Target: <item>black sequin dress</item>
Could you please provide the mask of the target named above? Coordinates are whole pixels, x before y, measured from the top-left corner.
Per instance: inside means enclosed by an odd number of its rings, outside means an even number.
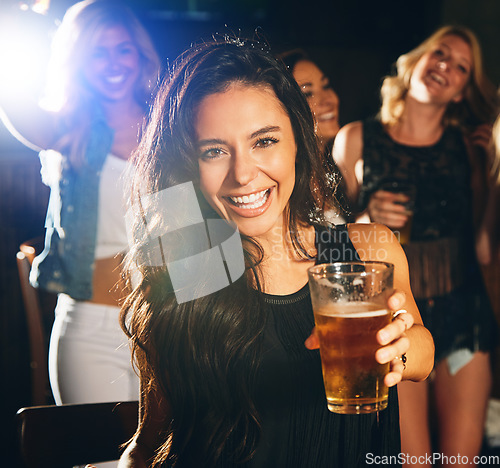
[[[472,200],[469,159],[461,131],[457,128],[448,127],[438,142],[430,146],[409,146],[395,142],[376,118],[363,121],[363,150],[364,174],[359,199],[360,210],[366,209],[371,195],[386,183],[396,181],[411,185],[415,188],[414,212],[410,242],[403,246],[408,258],[411,286],[425,326],[432,332],[436,346],[436,363],[458,349],[481,350],[491,350],[496,334],[496,323],[475,255],[472,216]]]

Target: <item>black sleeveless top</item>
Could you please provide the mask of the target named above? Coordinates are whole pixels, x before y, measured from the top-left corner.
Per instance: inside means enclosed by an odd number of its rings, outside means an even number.
[[[475,255],[472,209],[471,171],[466,146],[460,129],[451,127],[446,128],[440,140],[433,145],[418,147],[401,144],[393,140],[379,121],[375,119],[368,119],[363,122],[363,184],[360,190],[360,208],[365,209],[371,195],[389,180],[407,183],[415,187],[415,205],[410,242],[403,246],[408,260],[411,287],[424,323],[433,335],[436,348],[435,358],[437,362],[459,349],[468,349],[472,351],[492,349],[496,340],[497,326]]]
[[[353,468],[371,465],[377,456],[393,456],[395,461],[400,450],[399,415],[396,387],[390,388],[388,408],[378,413],[366,415],[340,415],[328,411],[324,389],[319,350],[310,351],[303,345],[314,325],[314,320],[308,284],[295,293],[287,296],[263,295],[268,314],[268,322],[264,332],[262,360],[257,378],[256,405],[262,421],[261,436],[255,456],[245,467],[291,468]],[[359,258],[351,242],[345,225],[339,225],[331,229],[317,228],[318,263],[342,260],[355,260]]]
[[[411,241],[425,241],[448,237],[462,237],[471,235],[472,210],[471,203],[470,165],[464,139],[459,128],[447,127],[439,141],[431,146],[408,146],[394,141],[386,131],[380,121],[373,119],[363,120],[363,183],[360,188],[359,203],[362,210],[366,209],[370,196],[386,182],[393,181],[408,183],[416,188],[414,215],[412,224]]]

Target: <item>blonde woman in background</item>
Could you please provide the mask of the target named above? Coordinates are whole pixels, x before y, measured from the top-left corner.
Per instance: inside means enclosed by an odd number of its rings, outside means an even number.
[[[335,142],[334,157],[345,179],[351,200],[358,204],[361,213],[367,213],[372,221],[380,222],[397,231],[408,221],[405,203],[409,201],[407,195],[381,190],[385,183],[404,183],[413,187],[413,224],[409,243],[404,246],[409,261],[411,286],[425,325],[432,332],[436,346],[436,359],[432,382],[404,383],[399,386],[401,416],[402,452],[414,457],[432,453],[428,414],[431,389],[434,397],[438,427],[438,451],[447,456],[460,456],[470,464],[481,449],[486,409],[491,386],[490,351],[494,345],[496,325],[482,279],[475,251],[475,238],[492,237],[483,206],[491,207],[491,201],[481,200],[480,189],[484,183],[483,161],[478,148],[487,124],[491,124],[498,110],[494,88],[484,74],[479,44],[474,34],[465,27],[444,26],[416,48],[397,60],[397,75],[385,78],[382,87],[382,106],[378,118],[350,124],[340,130]],[[478,253],[484,252],[484,247],[478,246]]]
[[[31,110],[22,115],[16,115],[16,103],[2,99],[3,119],[8,128],[21,142],[40,152],[43,180],[51,189],[46,226],[45,249],[34,261],[31,279],[39,287],[59,294],[50,344],[49,365],[51,387],[57,404],[99,402],[138,399],[139,381],[132,368],[127,340],[119,325],[119,303],[124,293],[119,286],[121,277],[119,265],[127,248],[124,199],[122,176],[131,155],[136,148],[152,91],[158,79],[159,59],[148,34],[131,10],[117,2],[84,0],[69,8],[53,39],[53,47],[48,68],[47,92],[42,107],[34,104]]]

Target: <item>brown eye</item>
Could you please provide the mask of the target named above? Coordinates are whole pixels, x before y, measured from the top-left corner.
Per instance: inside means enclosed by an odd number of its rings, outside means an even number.
[[[223,150],[220,148],[213,147],[215,148],[209,148],[201,152],[200,158],[206,160],[210,160],[215,159],[219,157],[223,154]]]
[[[271,146],[279,141],[279,140],[275,138],[267,137],[268,138],[264,138],[260,139],[257,141],[255,146],[257,147],[264,148]]]

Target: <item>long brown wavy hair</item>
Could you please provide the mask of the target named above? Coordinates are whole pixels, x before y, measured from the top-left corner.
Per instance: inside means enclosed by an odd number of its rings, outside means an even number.
[[[127,270],[137,283],[122,308],[122,326],[131,339],[133,352],[144,392],[167,402],[172,411],[172,420],[165,422],[162,438],[163,444],[157,452],[156,463],[165,466],[211,466],[216,464],[223,452],[230,453],[234,461],[244,461],[251,457],[259,438],[259,415],[254,405],[253,382],[259,363],[260,338],[267,318],[261,302],[259,264],[263,251],[254,239],[243,238],[246,272],[240,279],[216,293],[181,304],[177,303],[166,268],[148,266],[140,233],[127,258]],[[197,188],[199,175],[195,125],[198,106],[206,96],[223,91],[235,83],[246,86],[271,88],[290,118],[297,148],[295,185],[288,204],[288,230],[297,255],[311,259],[300,239],[301,226],[323,222],[321,213],[332,191],[321,164],[311,111],[296,81],[262,44],[226,37],[194,46],[177,59],[157,94],[146,130],[135,157],[135,169],[131,190],[133,203],[138,203],[145,196],[191,180]],[[205,218],[218,217],[200,194],[199,201]],[[146,397],[142,421],[152,416]],[[141,215],[136,218],[136,227],[142,223]]]

